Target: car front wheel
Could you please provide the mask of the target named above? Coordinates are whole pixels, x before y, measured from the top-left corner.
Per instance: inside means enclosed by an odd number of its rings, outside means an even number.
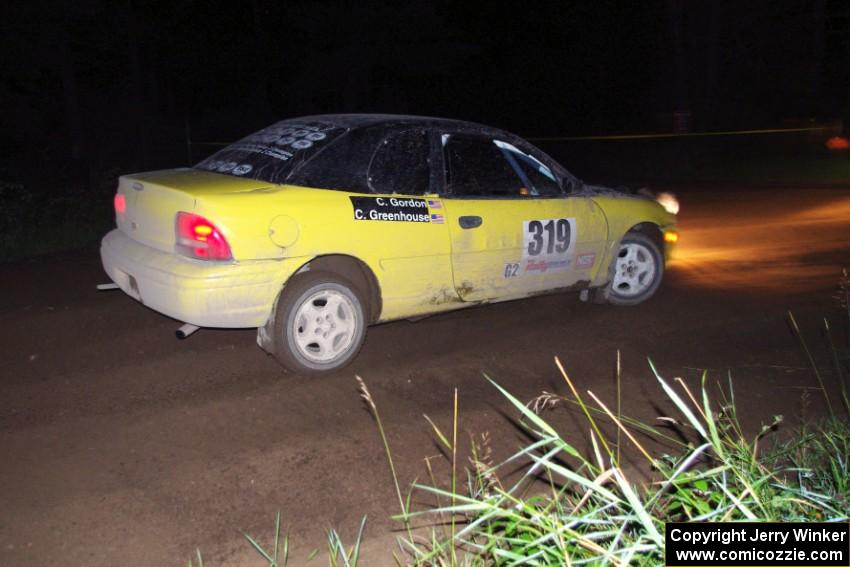
[[[327,272],[306,272],[295,277],[287,283],[278,301],[274,322],[274,349],[276,357],[283,366],[296,372],[313,373],[333,370],[343,367],[353,359],[363,344],[366,328],[364,304],[359,290],[346,279]]]
[[[623,237],[617,254],[613,260],[613,278],[610,286],[608,301],[616,305],[635,305],[648,299],[656,292],[662,280],[664,269],[664,261],[662,253],[657,244],[647,235],[637,232],[630,232]]]

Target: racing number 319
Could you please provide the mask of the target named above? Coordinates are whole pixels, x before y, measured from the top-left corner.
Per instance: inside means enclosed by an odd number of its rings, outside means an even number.
[[[545,254],[562,253],[569,248],[571,233],[571,228],[567,219],[558,219],[556,220],[548,220],[545,224],[541,221],[535,220],[529,222],[527,228],[529,238],[527,252],[529,256],[536,256],[542,253],[545,248]]]

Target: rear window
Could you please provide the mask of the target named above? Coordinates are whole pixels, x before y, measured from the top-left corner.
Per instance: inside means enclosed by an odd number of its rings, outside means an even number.
[[[254,133],[220,150],[196,165],[196,169],[261,180],[271,183],[284,183],[297,168],[330,144],[344,133],[347,129],[328,123],[285,120]]]
[[[386,135],[386,127],[380,124],[375,126],[354,128],[345,134],[338,142],[329,144],[326,150],[319,153],[290,177],[287,183],[316,188],[340,190],[358,193],[369,193],[373,191],[367,182],[367,172],[376,147]]]
[[[414,129],[395,133],[384,139],[379,145],[372,159],[367,176],[369,185],[376,193],[419,195],[428,193],[430,188],[430,143],[428,133],[422,129]]]

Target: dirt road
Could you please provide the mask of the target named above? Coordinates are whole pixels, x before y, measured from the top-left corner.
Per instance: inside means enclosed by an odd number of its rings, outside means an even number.
[[[202,331],[183,342],[173,338],[177,323],[146,309],[119,292],[97,293],[94,286],[105,281],[95,249],[0,268],[0,566],[184,565],[199,546],[208,565],[261,565],[237,530],[249,532],[267,543],[278,509],[299,553],[324,545],[324,529],[335,526],[350,542],[364,514],[369,517],[366,535],[367,565],[386,565],[397,503],[376,426],[356,393],[355,372],[366,380],[382,414],[403,483],[425,475],[422,458],[439,454],[423,412],[445,429],[450,429],[452,389],[459,390],[462,437],[488,431],[497,454],[517,449],[522,439],[507,418],[513,415],[504,399],[481,376],[482,370],[523,400],[543,391],[567,392],[551,360],[558,354],[578,386],[610,401],[616,397],[613,369],[618,348],[622,352],[624,413],[652,421],[665,406],[645,359],[650,355],[663,374],[696,382],[702,368],[723,382],[731,369],[739,407],[751,428],[781,412],[792,426],[801,412],[818,413],[821,399],[802,394],[815,383],[785,321],[791,308],[814,346],[823,343],[818,328],[823,316],[841,319],[830,297],[842,267],[850,265],[850,191],[777,191],[706,193],[681,191],[681,243],[660,294],[644,305],[626,309],[582,304],[576,295],[549,296],[372,328],[360,357],[346,370],[319,378],[284,374],[273,360],[256,347],[252,331]],[[585,428],[566,410],[547,414],[566,436],[581,444]]]

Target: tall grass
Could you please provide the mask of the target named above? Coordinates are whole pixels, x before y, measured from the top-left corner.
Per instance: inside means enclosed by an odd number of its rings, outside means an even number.
[[[411,563],[426,565],[500,565],[663,564],[665,521],[795,521],[848,520],[850,427],[847,422],[833,419],[825,425],[766,451],[761,448],[765,436],[782,420],[778,416],[754,435],[746,437],[738,421],[731,384],[721,405],[711,401],[704,379],[696,395],[680,378],[671,384],[652,368],[661,391],[677,412],[663,420],[692,442],[677,442],[670,454],[652,455],[638,438],[657,432],[668,445],[675,438],[658,429],[643,425],[639,434],[631,421],[615,414],[592,391],[581,397],[559,361],[555,360],[573,397],[558,399],[551,394],[526,405],[487,377],[519,414],[535,441],[495,466],[475,466],[470,469],[466,492],[460,493],[435,484],[415,484],[415,489],[443,504],[404,515],[404,521],[431,517],[434,526],[428,538],[421,535],[404,542]],[[584,455],[533,409],[552,406],[558,401],[579,405],[587,421],[592,450]],[[619,461],[619,446],[603,435],[602,420],[609,420],[645,460],[657,480],[643,484],[631,480]],[[506,486],[499,474],[519,462],[527,463],[519,479]],[[461,527],[447,538],[439,527],[449,520]],[[535,496],[526,497],[529,486],[536,486]]]
[[[360,560],[360,547],[366,522],[365,516],[361,521],[353,546],[346,547],[339,533],[333,529],[327,530],[327,557],[330,567],[356,567]],[[272,538],[271,548],[267,548],[260,544],[256,538],[244,532],[241,533],[250,545],[267,564],[267,567],[284,567],[289,564],[290,554],[290,539],[288,531],[284,534],[281,542],[281,519],[279,511],[276,516],[275,529]],[[204,567],[205,563],[200,549],[196,549],[196,558],[189,561],[188,567]],[[310,562],[318,556],[319,550],[315,549],[307,555],[306,562]]]
[[[404,498],[377,405],[364,382],[358,376],[358,388],[379,429],[401,512],[397,517],[405,528],[398,541],[402,553],[393,556],[398,565],[663,565],[665,521],[713,522],[728,521],[850,521],[850,421],[833,417],[815,426],[807,426],[789,440],[768,445],[765,438],[783,419],[778,415],[749,437],[740,426],[731,381],[716,403],[708,393],[705,373],[696,392],[678,378],[668,382],[649,362],[660,390],[675,412],[661,418],[664,427],[653,427],[614,412],[591,390],[581,395],[559,359],[554,360],[572,396],[564,397],[546,393],[526,404],[485,375],[516,412],[534,441],[501,462],[493,464],[489,436],[471,441],[471,465],[465,470],[465,483],[458,482],[458,395],[454,391],[451,433],[446,434],[426,416],[452,467],[449,480],[438,483],[428,458],[429,484],[414,483],[410,490],[433,505],[413,511],[411,492]],[[579,407],[586,421],[591,450],[583,452],[563,437],[540,413],[565,404]],[[242,534],[269,567],[287,566],[290,545],[288,532],[281,537],[281,518],[277,514],[271,547],[263,547],[255,537]],[[352,546],[346,548],[336,530],[328,530],[328,563],[333,566],[355,567],[359,561],[365,517]],[[654,480],[637,482],[622,465],[620,443],[603,432],[613,427],[643,459]],[[646,446],[649,438],[670,448],[666,454],[653,454]],[[201,552],[189,566],[204,567]],[[506,479],[521,464],[519,478]]]

